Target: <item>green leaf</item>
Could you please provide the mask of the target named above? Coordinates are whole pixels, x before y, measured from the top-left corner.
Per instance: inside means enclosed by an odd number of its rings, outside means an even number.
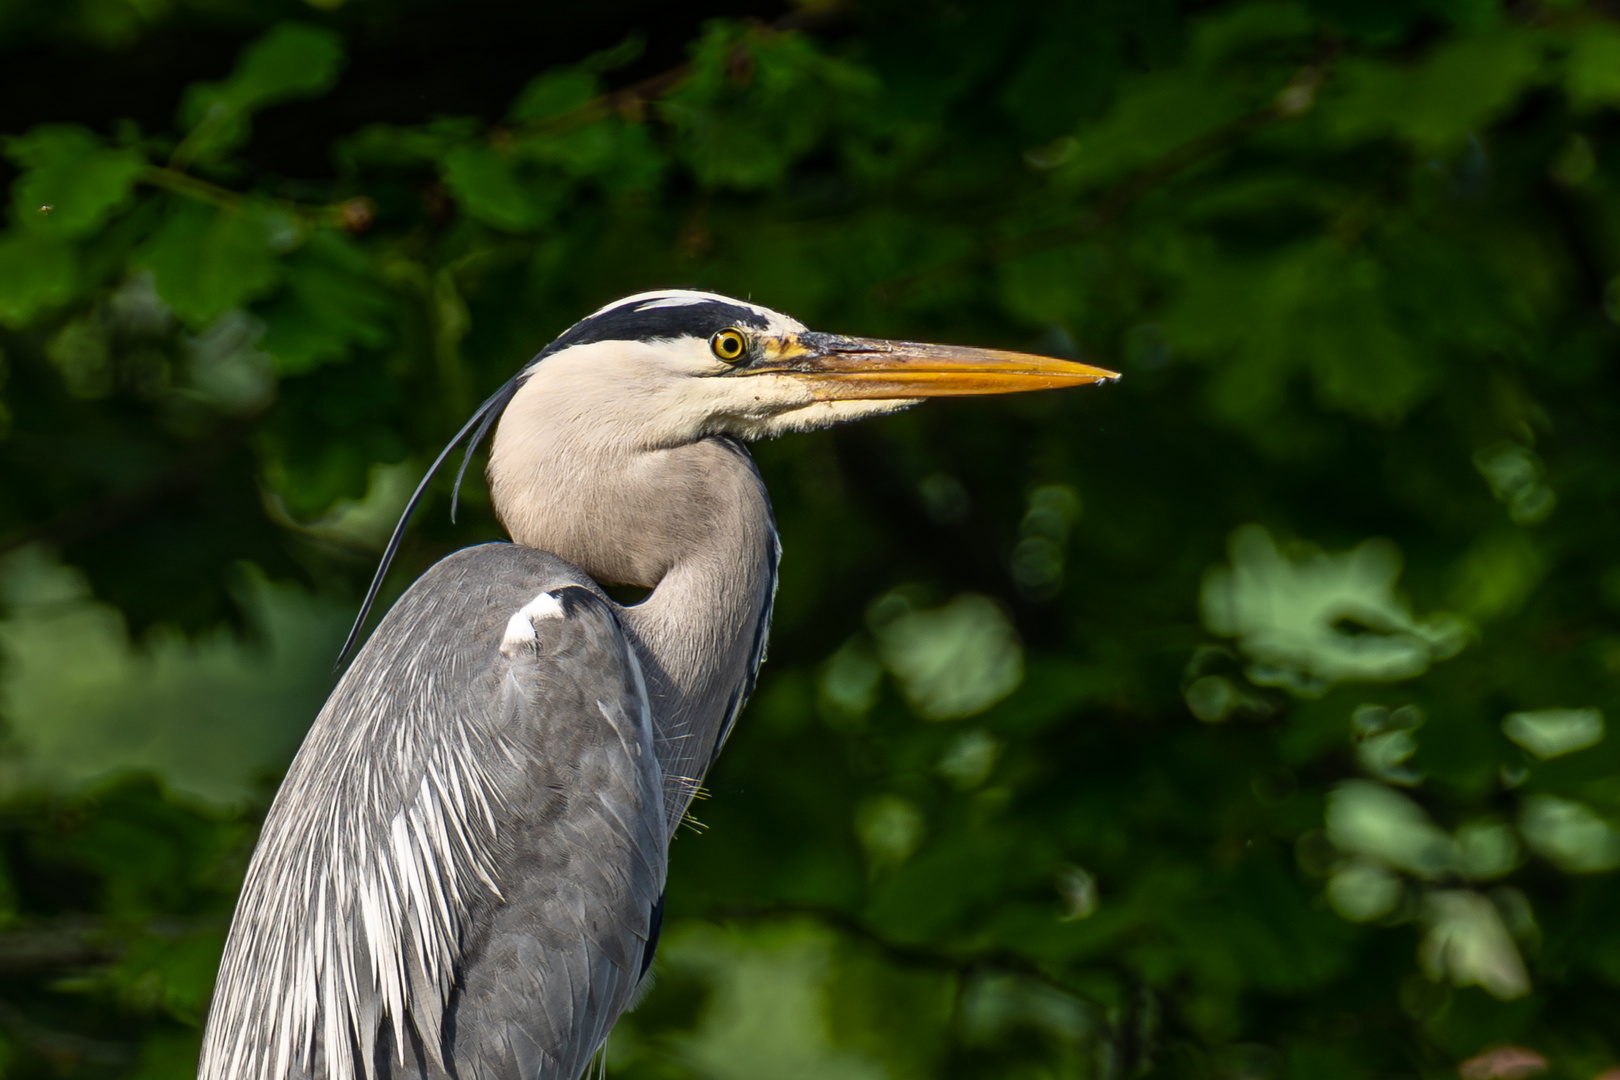
[[[650,187],[658,180],[663,168],[661,156],[652,144],[646,125],[627,123],[614,116],[568,130],[529,136],[516,140],[513,147],[514,157],[560,172],[570,178],[591,181],[609,190]]]
[[[252,113],[280,102],[323,95],[335,82],[345,59],[342,38],[332,31],[300,23],[284,22],[244,49],[230,75],[222,82],[193,84],[185,94],[177,120],[189,133],[175,154],[176,164],[217,159],[246,142],[250,131],[249,123]]]
[[[226,98],[241,109],[253,109],[293,98],[317,96],[333,86],[344,59],[344,47],[341,37],[333,31],[305,24],[288,22],[281,24],[243,51],[233,72],[221,86]]]
[[[1503,719],[1503,732],[1513,741],[1544,760],[1585,749],[1602,741],[1605,729],[1601,710],[1593,708],[1545,709],[1512,713]]]
[[[101,139],[84,128],[70,125],[42,125],[21,136],[5,140],[5,154],[25,170],[12,188],[15,221],[22,227],[69,237],[82,237],[97,231],[108,218],[128,202],[135,185],[148,162],[135,150],[107,148]]]
[[[77,262],[74,250],[64,242],[52,236],[13,231],[0,237],[0,324],[13,328],[25,327],[42,311],[68,303],[74,296],[77,279]]]
[[[624,67],[641,57],[645,50],[645,39],[638,33],[631,33],[617,44],[591,54],[586,57],[576,65],[578,70],[598,76]]]
[[[1095,277],[1101,259],[1096,253],[1069,246],[1030,253],[1003,261],[998,268],[1002,301],[1009,312],[1037,325],[1055,323],[1070,326],[1085,310],[1088,286]]]
[[[369,124],[336,143],[336,155],[343,168],[357,170],[362,167],[413,165],[424,162],[436,162],[452,147],[462,142],[478,137],[482,125],[470,118],[439,118],[418,128],[383,124]]]
[[[1413,23],[1436,15],[1465,28],[1477,28],[1499,22],[1501,17],[1499,0],[1310,0],[1309,6],[1333,25],[1354,35],[1382,43],[1396,40],[1409,31]]]
[[[232,209],[218,209],[187,202],[175,202],[160,227],[135,254],[134,266],[152,271],[159,294],[185,322],[195,327],[205,324],[227,310],[268,292],[280,278],[280,267],[271,249],[273,218],[264,208],[251,203]]]
[[[1608,22],[1595,20],[1580,28],[1567,60],[1565,83],[1572,104],[1578,109],[1588,109],[1603,105],[1620,108],[1620,28]]]
[[[201,1029],[197,1028],[174,1031],[160,1029],[146,1036],[141,1043],[137,1068],[132,1075],[132,1080],[189,1080],[195,1074],[201,1049]]]
[[[140,937],[131,942],[127,954],[112,974],[112,980],[128,1004],[150,1008],[155,1004],[188,1025],[200,1025],[204,1019],[223,950],[223,934],[206,932],[172,939],[150,936]]]
[[[1402,66],[1367,60],[1348,60],[1322,97],[1322,113],[1331,131],[1344,141],[1360,141],[1392,134],[1412,143],[1419,150],[1432,153],[1452,150],[1510,110],[1535,80],[1542,66],[1542,43],[1537,37],[1518,31],[1506,31],[1448,42],[1430,53],[1420,65]]]
[[[1388,421],[1400,417],[1433,390],[1438,374],[1434,360],[1403,323],[1389,296],[1387,268],[1365,253],[1349,253],[1326,241],[1293,252],[1273,251],[1263,265],[1221,260],[1201,265],[1186,280],[1183,291],[1164,319],[1173,341],[1196,356],[1224,360],[1213,388],[1218,408],[1234,422],[1245,426],[1268,420],[1278,408],[1292,372],[1308,371],[1322,403],[1349,414]]]
[[[1502,529],[1481,535],[1462,555],[1452,573],[1451,601],[1469,617],[1484,622],[1494,621],[1514,613],[1527,602],[1546,572],[1546,559],[1523,529]]]
[[[1215,13],[1199,20],[1191,41],[1192,58],[1200,65],[1211,66],[1250,50],[1274,47],[1276,43],[1308,39],[1317,28],[1315,21],[1308,9],[1294,3],[1261,1],[1215,9]]]
[[[285,263],[286,287],[261,313],[269,329],[261,344],[274,356],[277,370],[281,375],[306,373],[322,363],[344,359],[354,346],[379,347],[389,338],[388,325],[392,307],[387,293],[371,275],[364,257],[345,238],[323,230]]]
[[[529,82],[519,94],[509,112],[510,119],[515,122],[543,120],[577,110],[595,98],[599,92],[599,84],[595,76],[585,72],[563,68],[546,71]]]
[[[822,142],[841,119],[857,124],[878,87],[867,70],[823,54],[812,40],[801,34],[760,34],[717,20],[693,50],[693,74],[683,86],[664,100],[663,110],[681,135],[681,151],[700,181],[709,186],[757,189],[779,180],[790,165]]]
[[[1178,70],[1131,79],[1122,89],[1112,109],[1097,123],[1077,131],[1075,151],[1055,171],[1055,177],[1066,186],[1086,187],[1121,176],[1242,115],[1247,105],[1226,84],[1203,71]]]
[[[511,232],[524,232],[543,224],[551,216],[563,193],[561,183],[537,183],[520,176],[514,162],[498,152],[486,142],[478,141],[455,146],[442,159],[442,174],[445,185],[471,216],[497,228]]]

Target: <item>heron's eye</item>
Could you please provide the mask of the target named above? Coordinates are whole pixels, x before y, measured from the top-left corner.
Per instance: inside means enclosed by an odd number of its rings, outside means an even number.
[[[717,358],[728,363],[735,363],[743,359],[747,351],[748,340],[742,332],[734,328],[727,328],[716,333],[711,339],[711,349]]]

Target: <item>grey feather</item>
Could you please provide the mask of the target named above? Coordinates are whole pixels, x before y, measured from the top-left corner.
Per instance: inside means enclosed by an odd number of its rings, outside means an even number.
[[[610,604],[581,571],[543,552],[503,543],[459,551],[426,574],[390,612],[321,712],[271,809],[231,931],[210,1017],[200,1075],[208,1080],[438,1076],[575,1080],[635,992],[653,909],[662,893],[667,839],[650,704],[637,658]],[[535,640],[502,652],[508,619],[542,592],[560,597],[561,617],[534,619]]]

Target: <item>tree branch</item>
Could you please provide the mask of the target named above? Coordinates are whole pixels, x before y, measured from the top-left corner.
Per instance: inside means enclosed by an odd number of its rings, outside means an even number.
[[[0,1027],[19,1041],[29,1046],[52,1063],[62,1073],[68,1073],[81,1063],[116,1066],[129,1064],[135,1059],[133,1048],[125,1044],[95,1039],[72,1033],[45,1028],[35,1023],[9,1002],[0,998]]]
[[[891,941],[854,916],[829,907],[809,904],[783,904],[759,907],[739,905],[720,908],[715,914],[717,918],[761,921],[797,916],[808,916],[852,937],[857,938],[873,946],[898,965],[949,971],[961,975],[969,975],[987,969],[1013,972],[1039,981],[1067,995],[1079,998],[1101,1008],[1100,1004],[1029,958],[1005,949],[982,950],[959,954],[916,948]]]

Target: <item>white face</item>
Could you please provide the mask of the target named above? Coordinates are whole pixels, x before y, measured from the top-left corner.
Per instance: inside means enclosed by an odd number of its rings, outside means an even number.
[[[542,416],[519,417],[542,399],[552,420],[587,426],[598,435],[642,449],[669,448],[709,435],[724,434],[751,441],[900,410],[917,402],[913,400],[818,400],[810,384],[786,374],[746,374],[715,356],[709,340],[685,337],[655,342],[598,342],[565,349],[539,364],[508,407],[502,424],[512,420],[544,422]]]
[[[660,449],[686,444],[708,435],[724,434],[750,441],[895,411],[916,403],[912,400],[823,400],[802,378],[780,373],[751,373],[747,365],[724,360],[717,352],[717,338],[686,335],[642,341],[605,340],[566,347],[538,362],[502,416],[501,428],[520,431],[566,427],[574,439],[629,449]],[[745,309],[765,323],[763,328],[739,321],[737,327],[752,351],[806,332],[802,324],[779,312],[708,293],[666,291],[635,295],[608,306],[596,314],[630,308],[628,314],[715,302]]]

